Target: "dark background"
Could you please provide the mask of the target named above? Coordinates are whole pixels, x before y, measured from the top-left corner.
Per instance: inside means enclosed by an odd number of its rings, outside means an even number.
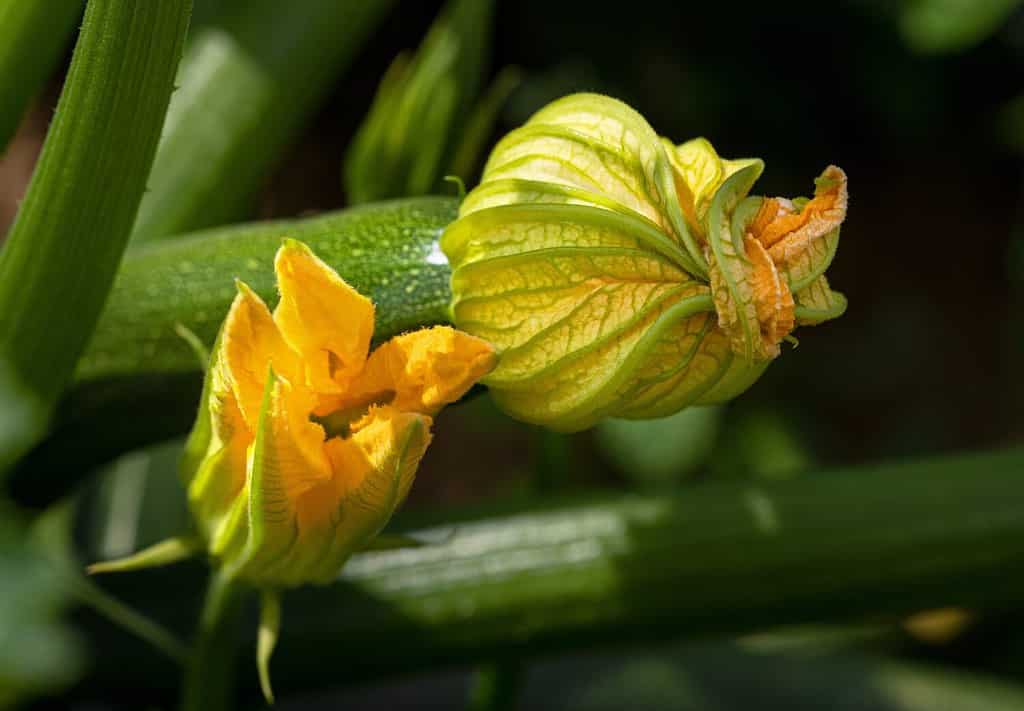
[[[706,136],[724,157],[760,156],[768,165],[755,193],[790,196],[811,193],[813,179],[829,162],[844,167],[850,178],[850,211],[829,281],[849,298],[849,311],[839,320],[797,332],[801,346],[785,350],[754,388],[726,408],[697,476],[734,473],[754,458],[785,471],[996,446],[1022,440],[1024,429],[1020,368],[1024,360],[1024,209],[1020,158],[1024,145],[1024,14],[1017,12],[977,43],[957,51],[936,53],[916,50],[904,26],[905,3],[876,0],[766,2],[729,2],[498,0],[492,69],[516,64],[526,77],[503,111],[494,137],[520,124],[544,103],[572,91],[600,91],[624,100],[642,113],[659,133],[677,141]],[[570,472],[568,486],[627,487],[630,481],[590,431],[555,442],[503,417],[482,396],[442,414],[410,502],[412,510],[517,491],[556,452]],[[292,216],[344,206],[340,174],[346,146],[365,114],[381,76],[398,51],[416,46],[443,3],[404,1],[394,10],[261,192],[259,217]],[[60,89],[57,76],[0,163],[0,232],[11,219]],[[450,676],[416,687],[350,697],[348,708],[462,698],[463,679]],[[753,432],[769,444],[748,455],[743,447]],[[537,677],[553,686],[557,665]]]

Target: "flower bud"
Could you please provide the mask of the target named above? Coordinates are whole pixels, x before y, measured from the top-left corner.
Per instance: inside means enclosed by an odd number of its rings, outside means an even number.
[[[458,220],[446,229],[441,244],[452,265],[452,318],[457,327],[496,345],[501,359],[485,381],[499,406],[514,417],[565,431],[585,429],[604,417],[650,418],[668,415],[688,406],[719,403],[737,396],[757,380],[795,326],[815,324],[842,314],[846,299],[829,289],[824,273],[834,256],[847,199],[845,173],[830,166],[818,180],[813,200],[793,200],[747,196],[764,167],[760,159],[723,160],[703,138],[677,146],[658,136],[640,115],[618,100],[595,94],[576,94],[550,104],[500,141],[490,156],[480,185],[464,199]]]

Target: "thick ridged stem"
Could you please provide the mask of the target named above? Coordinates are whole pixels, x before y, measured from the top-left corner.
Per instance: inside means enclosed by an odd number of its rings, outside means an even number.
[[[0,259],[0,357],[8,359],[19,379],[47,406],[52,406],[66,384],[92,332],[108,294],[143,193],[165,115],[191,11],[192,0],[141,2],[130,0],[90,0],[61,99],[35,172]]]

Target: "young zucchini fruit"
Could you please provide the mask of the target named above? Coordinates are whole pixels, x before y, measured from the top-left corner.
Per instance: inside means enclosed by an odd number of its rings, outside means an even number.
[[[52,435],[19,463],[10,483],[16,498],[24,505],[42,506],[54,500],[95,467],[126,451],[187,432],[195,417],[202,381],[200,352],[209,349],[236,293],[234,278],[242,279],[266,301],[276,301],[272,266],[275,253],[288,236],[305,242],[346,280],[376,304],[375,340],[382,341],[408,330],[448,321],[450,270],[437,242],[444,227],[456,217],[456,199],[432,197],[385,202],[296,220],[246,224],[210,230],[131,250],[125,258],[90,344],[79,363],[75,381],[57,410]],[[55,473],[45,480],[32,474],[41,470]]]

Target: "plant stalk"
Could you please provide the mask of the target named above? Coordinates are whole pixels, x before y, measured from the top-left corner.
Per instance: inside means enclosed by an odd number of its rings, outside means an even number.
[[[239,651],[239,634],[242,616],[250,589],[236,580],[227,580],[219,569],[214,569],[210,575],[207,592],[202,610],[194,649],[186,669],[182,687],[181,710],[186,711],[225,711],[233,707],[235,687],[235,669]]]
[[[1020,485],[1024,449],[1017,449],[812,472],[791,480],[767,482],[707,482],[670,494],[627,494],[620,491],[570,499],[548,495],[532,502],[504,502],[473,510],[425,512],[416,523],[407,512],[404,524],[421,529],[420,538],[445,542],[418,548],[368,553],[353,557],[335,584],[291,591],[287,617],[273,661],[276,692],[386,677],[490,659],[497,663],[588,646],[619,647],[633,643],[742,634],[795,624],[898,620],[911,611],[954,605],[993,612],[1017,606],[1024,593],[1024,490]],[[173,617],[183,595],[199,583],[182,567],[172,593],[160,585],[110,579],[111,593],[124,595],[162,619]],[[97,670],[112,686],[125,684],[124,668]],[[168,682],[140,673],[139,684],[159,686]],[[248,634],[242,648],[254,649],[254,634]]]
[[[50,409],[69,379],[92,332],[109,291],[142,196],[164,120],[192,6],[191,0],[140,2],[133,0],[90,0],[66,82],[37,167],[0,258],[0,357],[8,359],[19,379]]]

